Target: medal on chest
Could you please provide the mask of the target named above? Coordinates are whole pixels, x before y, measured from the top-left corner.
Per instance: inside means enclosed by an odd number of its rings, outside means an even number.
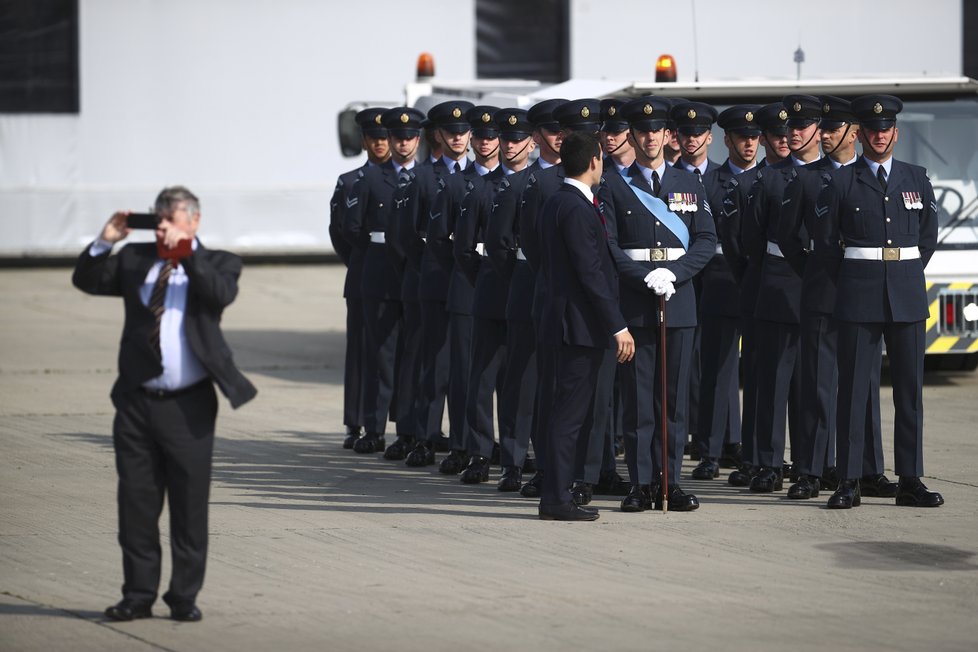
[[[697,195],[693,193],[668,193],[667,197],[669,210],[675,212],[694,212],[698,210],[697,199]]]
[[[922,198],[920,193],[914,192],[901,192],[906,210],[918,210],[923,208]]]

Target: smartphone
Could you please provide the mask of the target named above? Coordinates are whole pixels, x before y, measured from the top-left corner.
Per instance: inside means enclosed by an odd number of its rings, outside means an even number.
[[[176,247],[172,249],[167,248],[161,241],[157,240],[157,250],[159,258],[168,259],[181,259],[189,257],[192,253],[192,239],[183,239],[178,242]]]
[[[159,217],[154,213],[130,213],[127,217],[127,227],[131,229],[136,229],[155,230],[159,222]]]

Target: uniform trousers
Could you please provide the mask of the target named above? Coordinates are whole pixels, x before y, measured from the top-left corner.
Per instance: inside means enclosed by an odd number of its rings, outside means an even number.
[[[403,301],[402,323],[398,341],[396,360],[396,381],[392,412],[397,424],[397,431],[399,435],[421,436],[425,433],[424,404],[421,391],[422,337],[422,321],[420,303],[416,301]]]
[[[597,484],[603,471],[615,470],[614,451],[614,443],[612,429],[612,403],[617,359],[616,350],[609,349],[603,355],[596,379],[592,407],[587,416],[578,441],[578,452],[575,467],[575,479],[591,484]]]
[[[838,328],[839,391],[837,413],[838,470],[842,479],[857,479],[863,474],[865,437],[865,410],[872,387],[873,368],[879,365],[879,353],[882,339],[885,344],[889,362],[895,412],[894,425],[894,469],[898,476],[916,477],[923,476],[922,448],[923,414],[923,377],[925,342],[925,321],[909,322],[860,323],[839,321]]]
[[[421,365],[422,381],[422,418],[424,422],[424,435],[428,441],[437,441],[442,432],[442,425],[448,388],[450,366],[449,362],[448,317],[445,307],[445,303],[436,301],[421,301],[422,332],[422,361]]]
[[[526,458],[531,435],[533,431],[538,375],[536,346],[534,329],[531,323],[508,321],[506,329],[506,347],[505,374],[499,398],[500,462],[502,466],[522,466]],[[540,463],[540,449],[533,442]]]
[[[471,427],[466,417],[466,407],[467,389],[471,366],[472,332],[473,319],[471,315],[456,313],[449,313],[449,349],[450,368],[447,398],[450,432],[449,430],[450,445],[453,450],[466,451],[467,443],[472,440]]]
[[[365,337],[364,428],[369,433],[384,434],[392,404],[395,382],[395,363],[401,323],[402,305],[400,301],[390,301],[364,297],[363,301],[364,313]]]
[[[136,602],[150,604],[156,599],[161,572],[161,551],[158,524],[165,496],[169,507],[172,573],[168,592],[162,597],[170,605],[193,604],[204,580],[208,540],[208,503],[217,402],[212,382],[204,381],[184,392],[170,398],[155,398],[139,390],[113,396],[116,412],[113,425],[113,441],[118,479],[119,542],[122,549],[124,573],[123,596]]]
[[[471,438],[466,448],[470,454],[490,457],[495,439],[493,421],[493,394],[500,392],[505,374],[506,348],[506,321],[474,317],[472,328],[471,366],[468,381],[466,404],[466,415],[470,428]],[[499,419],[500,443],[504,438],[503,429],[512,425]]]
[[[350,428],[359,428],[363,426],[363,405],[362,401],[363,387],[364,328],[362,299],[357,298],[347,298],[346,343],[344,374],[344,410],[343,421],[344,425]]]
[[[738,368],[739,364],[740,318],[715,315],[703,315],[701,325],[701,366],[699,427],[694,436],[702,456],[716,459],[721,456],[724,443],[739,443],[741,439],[741,424]]]
[[[783,465],[788,421],[789,404],[793,391],[800,395],[800,389],[794,391],[793,384],[800,383],[800,365],[798,357],[799,325],[757,319],[756,324],[757,334],[756,355],[757,377],[757,390],[755,424],[755,440],[758,465],[780,471]]]

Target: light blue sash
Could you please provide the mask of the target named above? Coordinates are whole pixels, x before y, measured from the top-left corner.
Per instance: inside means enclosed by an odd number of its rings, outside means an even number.
[[[634,185],[630,177],[623,177],[640,202],[663,224],[680,240],[684,249],[688,251],[689,243],[689,232],[687,226],[680,217],[668,209],[667,205],[658,198],[645,190]]]

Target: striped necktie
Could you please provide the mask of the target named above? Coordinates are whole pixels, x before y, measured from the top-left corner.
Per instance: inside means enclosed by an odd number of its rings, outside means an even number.
[[[175,259],[167,259],[161,269],[152,291],[148,307],[155,317],[155,323],[150,334],[150,341],[155,352],[162,359],[160,344],[160,333],[162,316],[165,309],[165,300],[169,279],[176,263]]]

